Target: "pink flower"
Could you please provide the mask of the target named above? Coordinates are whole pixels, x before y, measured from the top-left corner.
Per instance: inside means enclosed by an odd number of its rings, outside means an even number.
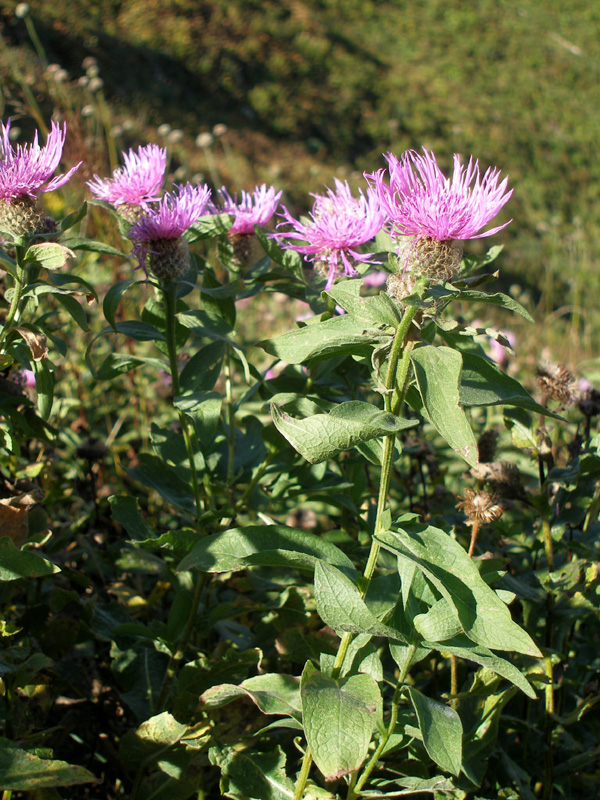
[[[174,191],[166,194],[154,205],[148,206],[142,215],[133,224],[129,234],[134,243],[134,253],[138,259],[141,266],[145,269],[146,256],[154,251],[157,243],[172,240],[177,240],[202,216],[206,213],[211,191],[206,185],[202,186],[189,184],[182,186],[176,186]]]
[[[364,286],[370,288],[376,288],[381,286],[385,284],[388,277],[388,273],[383,270],[378,270],[368,273],[363,280]]]
[[[462,165],[458,154],[454,154],[454,171],[451,179],[445,177],[438,165],[434,155],[423,148],[423,157],[414,151],[408,151],[399,159],[389,152],[386,157],[389,167],[389,186],[384,180],[385,170],[365,175],[371,182],[393,226],[393,233],[397,235],[430,238],[440,241],[457,240],[486,237],[503,229],[511,221],[482,233],[481,229],[495,217],[512,195],[512,190],[507,191],[507,178],[499,183],[500,171],[490,167],[481,178],[478,162],[470,158],[467,166]]]
[[[235,219],[232,227],[229,231],[230,234],[254,234],[254,224],[265,226],[273,216],[277,208],[282,195],[282,191],[276,192],[274,188],[264,184],[256,186],[254,192],[250,193],[242,190],[239,202],[236,194],[232,197],[224,186],[218,190],[221,200],[221,207],[211,202],[209,211],[214,214],[224,213],[232,215]]]
[[[167,158],[167,150],[153,144],[138,148],[137,152],[131,148],[128,153],[122,153],[125,166],[115,169],[111,179],[102,179],[94,174],[94,180],[88,182],[89,189],[95,197],[117,206],[124,204],[137,205],[145,207],[147,203],[158,199],[163,184]]]
[[[63,175],[50,179],[57,168],[61,159],[66,133],[66,124],[61,128],[57,123],[52,122],[45,146],[40,147],[36,130],[33,143],[28,145],[18,145],[13,149],[9,136],[11,123],[9,119],[6,126],[0,122],[0,197],[8,203],[19,198],[28,197],[35,198],[36,193],[52,191],[64,185],[79,167],[82,161]]]
[[[328,266],[326,289],[330,288],[338,274],[357,275],[356,271],[350,259],[370,263],[373,253],[362,253],[355,249],[374,238],[384,225],[386,218],[375,193],[369,188],[366,195],[361,192],[358,199],[352,196],[348,183],[335,179],[335,192],[327,187],[327,195],[314,195],[315,201],[308,221],[303,222],[294,218],[287,209],[283,207],[284,222],[277,225],[290,224],[294,230],[273,234],[273,238],[295,240],[296,242],[281,242],[282,246],[311,257],[306,260],[325,262]]]

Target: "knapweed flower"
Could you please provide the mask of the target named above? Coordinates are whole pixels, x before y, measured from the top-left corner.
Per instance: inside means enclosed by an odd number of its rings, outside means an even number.
[[[165,194],[157,203],[148,206],[133,224],[129,234],[134,244],[134,254],[138,258],[140,265],[147,272],[149,268],[158,279],[166,282],[173,281],[189,267],[189,250],[186,242],[181,238],[184,232],[202,216],[207,213],[207,207],[211,192],[207,186],[189,184],[177,186],[173,192]]]
[[[210,204],[211,213],[217,214],[224,213],[234,216],[234,222],[228,233],[232,235],[239,234],[254,234],[254,224],[265,226],[274,215],[282,195],[282,191],[276,192],[274,187],[264,184],[257,186],[253,192],[242,191],[239,202],[237,194],[232,197],[224,186],[218,190],[220,197],[220,205]]]
[[[56,122],[52,122],[45,147],[39,145],[37,131],[32,144],[13,147],[10,141],[10,119],[6,125],[0,122],[0,228],[18,236],[50,232],[49,218],[40,216],[37,207],[37,197],[39,193],[52,191],[64,185],[79,167],[81,162],[63,175],[51,177],[57,168],[61,159],[66,133],[66,124],[61,128]]]
[[[150,202],[158,200],[164,180],[167,158],[167,150],[151,143],[136,150],[130,149],[128,153],[122,153],[124,166],[115,169],[111,178],[103,179],[94,174],[94,179],[88,182],[89,189],[95,197],[118,207],[123,204],[144,207]]]
[[[438,165],[434,154],[423,148],[424,156],[410,150],[399,159],[391,153],[385,156],[388,162],[389,184],[385,180],[385,169],[365,176],[371,183],[392,225],[391,234],[395,237],[414,237],[407,247],[406,264],[430,278],[447,279],[456,271],[462,255],[462,247],[455,244],[464,240],[489,236],[503,229],[509,222],[486,231],[481,231],[497,214],[511,197],[513,190],[507,191],[507,177],[499,183],[500,171],[491,167],[481,176],[478,162],[471,157],[466,167],[461,162],[460,155],[454,154],[454,168],[452,178],[446,178]]]
[[[273,233],[272,237],[280,240],[282,246],[296,251],[306,256],[308,260],[324,266],[327,273],[326,289],[330,288],[338,274],[353,276],[357,274],[352,261],[372,263],[373,253],[361,253],[357,248],[374,238],[384,225],[386,217],[375,194],[370,188],[356,199],[352,194],[348,183],[335,179],[335,191],[327,188],[327,195],[314,194],[315,200],[309,220],[303,222],[292,217],[287,208],[283,207],[284,220],[278,227],[287,223],[293,226],[293,231]]]

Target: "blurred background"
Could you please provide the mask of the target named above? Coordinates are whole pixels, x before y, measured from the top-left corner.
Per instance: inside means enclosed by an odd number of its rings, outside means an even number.
[[[600,5],[594,3],[511,0],[387,2],[368,0],[40,0],[28,4],[3,1],[1,8],[2,117],[12,117],[15,139],[26,141],[54,115],[69,124],[65,162],[86,161],[62,195],[49,201],[73,207],[85,197],[85,181],[95,173],[105,175],[119,163],[120,150],[154,141],[169,147],[171,180],[200,180],[235,191],[265,181],[283,189],[286,204],[300,214],[312,205],[308,192],[320,192],[336,176],[362,186],[362,172],[385,166],[381,153],[425,146],[434,150],[443,169],[449,169],[453,152],[478,157],[483,168],[496,165],[508,176],[515,193],[499,221],[514,220],[492,243],[504,243],[499,287],[517,297],[537,316],[537,328],[515,321],[519,354],[536,359],[545,353],[589,375],[600,343],[600,319],[597,310],[600,282],[600,119],[598,113],[600,65]],[[483,252],[488,241],[470,242],[468,252]]]

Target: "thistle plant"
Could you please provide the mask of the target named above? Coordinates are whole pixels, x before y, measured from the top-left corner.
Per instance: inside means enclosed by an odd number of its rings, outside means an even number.
[[[485,230],[511,196],[506,177],[455,157],[453,177],[445,178],[432,153],[387,156],[389,173],[375,172],[355,197],[343,181],[315,198],[309,217],[296,217],[285,207],[276,231],[267,229],[282,194],[264,185],[236,196],[223,186],[214,204],[208,187],[188,184],[164,191],[164,151],[151,144],[123,155],[124,167],[88,185],[97,202],[112,209],[124,248],[70,236],[59,245],[29,236],[29,251],[40,244],[113,255],[133,273],[111,285],[102,301],[107,327],[94,327],[85,364],[102,391],[118,395],[132,372],[161,379],[161,399],[145,392],[152,416],[147,445],[125,412],[108,422],[128,453],[127,476],[108,500],[94,493],[91,531],[95,572],[83,591],[61,591],[82,578],[72,565],[81,542],[51,552],[64,573],[53,579],[53,566],[38,555],[35,576],[63,582],[46,606],[70,602],[77,608],[76,658],[103,665],[122,710],[109,733],[102,769],[119,775],[112,788],[115,798],[219,796],[256,800],[389,798],[426,793],[437,799],[476,796],[549,800],[569,761],[557,762],[565,741],[576,739],[574,723],[597,704],[591,693],[581,698],[582,673],[571,686],[556,671],[590,637],[598,639],[593,597],[600,581],[594,566],[600,445],[591,432],[592,393],[563,412],[585,416],[588,445],[576,462],[565,462],[556,435],[535,491],[531,487],[542,449],[531,414],[549,427],[564,422],[550,405],[564,396],[548,391],[552,377],[573,388],[567,369],[546,370],[538,381],[542,403],[497,365],[480,343],[484,337],[508,349],[509,339],[483,323],[467,323],[472,304],[530,316],[511,296],[485,291],[499,247],[480,258],[462,256],[463,242],[501,231],[507,222]],[[0,749],[38,759],[62,787],[62,744],[48,728],[53,757],[41,758],[35,732],[24,731],[21,685],[30,674],[19,671],[18,646],[3,652],[0,711],[10,724]],[[265,321],[275,296],[304,301],[312,310],[288,332],[256,342],[237,319],[256,303]],[[530,786],[516,762],[543,745],[546,756]],[[0,547],[0,570],[17,563],[25,576],[30,553],[15,546],[7,562]],[[15,314],[6,337],[8,356],[28,368],[17,341]],[[596,756],[582,753],[597,727],[591,721],[577,745],[576,762],[590,764]],[[108,454],[93,436],[75,453],[89,461]],[[88,767],[67,766],[70,784],[98,781]],[[60,224],[63,230],[85,213],[84,206]],[[253,241],[241,259],[236,236]],[[119,570],[104,583],[115,553]],[[577,487],[585,487],[586,503],[576,501]],[[371,263],[383,273],[369,279]]]

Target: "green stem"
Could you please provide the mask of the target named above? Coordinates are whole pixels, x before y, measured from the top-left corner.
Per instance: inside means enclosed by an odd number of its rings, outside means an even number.
[[[173,395],[176,399],[180,394],[179,374],[178,370],[176,336],[176,288],[174,284],[170,283],[161,285],[165,306],[165,325],[168,353],[172,383]],[[194,452],[192,434],[188,419],[184,413],[178,409],[178,413],[190,469],[192,487],[195,500],[197,519],[200,519],[202,512],[202,503],[197,472],[194,459]]]
[[[373,755],[365,767],[361,776],[354,787],[351,786],[347,795],[347,800],[355,800],[366,783],[384,751],[397,723],[401,690],[406,680],[412,659],[416,650],[416,645],[410,645],[404,662],[398,680],[392,701],[392,705],[390,717],[387,729]]]
[[[16,246],[16,271],[14,291],[9,309],[5,318],[3,328],[0,334],[0,344],[3,342],[10,331],[13,323],[18,319],[21,297],[25,283],[27,271],[27,265],[23,263],[23,257],[26,249],[21,246]]]
[[[179,663],[183,660],[188,645],[195,625],[196,617],[202,594],[202,590],[205,576],[201,573],[196,583],[193,599],[186,625],[176,650],[171,656],[165,672],[157,702],[156,714],[162,712],[166,705],[172,684],[176,674]]]
[[[418,308],[411,306],[406,309],[395,336],[390,355],[386,377],[384,400],[386,411],[392,411],[392,396],[395,389],[399,395],[394,403],[394,413],[397,413],[404,398],[409,370],[410,345],[405,340]],[[361,582],[361,597],[365,597],[374,572],[379,552],[379,545],[374,536],[385,529],[382,521],[384,512],[387,506],[387,499],[391,478],[395,433],[385,438],[381,470],[377,512],[370,552]],[[296,786],[293,800],[302,800],[312,762],[310,751],[307,746]],[[355,635],[347,632],[342,637],[332,671],[332,678],[338,678],[348,649]],[[418,284],[417,288],[422,291],[426,285],[424,281]]]
[[[234,473],[235,449],[235,411],[233,401],[232,369],[231,366],[231,353],[228,347],[225,362],[225,394],[227,414],[228,436],[228,452],[227,475],[226,483],[233,496],[233,488],[232,488]]]

